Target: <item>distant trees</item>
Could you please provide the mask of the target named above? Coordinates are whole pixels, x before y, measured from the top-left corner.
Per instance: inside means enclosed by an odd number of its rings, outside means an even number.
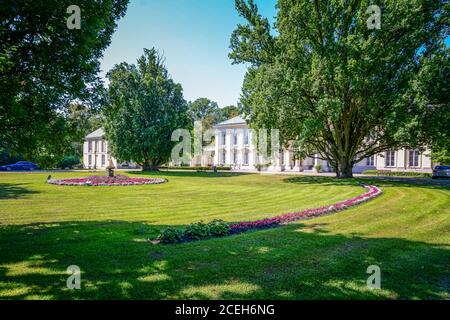
[[[207,98],[199,98],[192,102],[189,103],[188,111],[189,115],[193,121],[202,121],[203,130],[208,130],[214,125],[218,123],[226,120],[233,117],[240,115],[240,111],[238,107],[232,105],[221,108],[220,109],[217,103]]]
[[[153,48],[151,49],[144,49],[144,53],[137,61],[136,65],[123,62],[113,68],[107,75],[110,82],[107,94],[106,104],[103,111],[106,135],[113,155],[119,159],[127,161],[134,161],[139,164],[146,170],[154,170],[160,165],[168,162],[172,149],[176,143],[171,141],[172,132],[177,129],[188,129],[193,125],[188,115],[188,106],[183,97],[182,86],[172,80],[164,64],[164,58]]]
[[[104,49],[109,45],[111,37],[116,27],[118,19],[124,15],[129,0],[106,0],[100,1],[80,0],[75,3],[81,8],[81,29],[69,29],[65,21],[68,17],[67,8],[74,3],[68,0],[24,0],[18,1],[6,0],[1,2],[0,20],[0,149],[12,155],[20,154],[28,160],[36,161],[43,166],[51,166],[65,154],[72,141],[73,127],[68,121],[71,103],[76,100],[87,106],[94,106],[99,104],[103,86],[98,76],[100,58]]]

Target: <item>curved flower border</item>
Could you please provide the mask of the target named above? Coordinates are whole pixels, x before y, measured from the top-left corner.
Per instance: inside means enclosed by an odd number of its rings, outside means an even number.
[[[51,179],[47,180],[47,183],[56,185],[73,186],[124,186],[141,185],[160,184],[164,183],[168,181],[167,179],[159,178],[130,178],[128,177],[115,180],[110,180],[106,179],[102,180],[94,177],[89,177],[85,178],[78,178],[56,179]]]
[[[272,228],[298,220],[303,220],[326,215],[338,211],[344,210],[348,208],[370,200],[382,194],[382,190],[374,185],[361,185],[369,190],[366,193],[347,200],[342,201],[334,204],[317,208],[304,210],[304,211],[288,213],[268,218],[253,221],[241,222],[230,224],[230,234],[235,234],[254,229],[261,229]]]
[[[186,235],[186,229],[182,230],[172,229],[165,229],[165,233],[170,230],[169,235],[164,235],[164,232],[159,235],[156,239],[150,242],[154,244],[163,243],[176,243],[203,240],[220,236],[228,235],[228,236],[245,232],[251,230],[274,228],[292,222],[299,220],[304,220],[326,215],[339,211],[344,210],[348,208],[370,200],[382,194],[382,190],[376,186],[370,185],[361,185],[368,190],[366,193],[347,200],[342,201],[334,204],[306,210],[298,212],[293,212],[258,220],[233,223],[228,224],[222,221],[229,228],[224,234],[218,235],[214,235],[204,229],[205,236],[194,238]],[[203,224],[204,228],[208,229],[208,225]]]

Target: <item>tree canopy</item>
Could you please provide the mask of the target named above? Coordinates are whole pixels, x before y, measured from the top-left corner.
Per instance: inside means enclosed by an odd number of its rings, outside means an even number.
[[[220,122],[224,121],[236,116],[240,115],[241,112],[238,107],[232,105],[219,108],[217,103],[207,98],[199,98],[194,101],[189,103],[188,112],[193,122],[196,121],[202,121],[202,127],[204,131],[212,128],[216,124]]]
[[[8,150],[12,153],[21,154],[29,160],[45,158],[50,159],[65,152],[72,134],[71,125],[67,123],[71,103],[75,101],[80,102],[89,107],[98,106],[103,87],[98,75],[100,58],[104,49],[109,45],[112,34],[116,28],[118,19],[125,14],[128,0],[106,0],[100,1],[80,0],[75,3],[81,8],[81,22],[80,29],[68,29],[66,20],[70,15],[66,10],[74,2],[67,0],[4,0],[1,5],[0,18],[0,100],[0,147]]]
[[[163,57],[154,49],[144,49],[144,53],[137,61],[137,65],[130,64],[123,62],[113,68],[107,75],[110,82],[108,90],[107,101],[103,111],[105,119],[105,132],[112,154],[120,160],[129,161],[134,161],[147,169],[151,170],[169,161],[172,149],[176,143],[171,141],[172,132],[177,129],[190,129],[192,125],[187,112],[187,104],[183,97],[181,85],[171,79],[165,66]]]
[[[432,118],[440,114],[448,114],[448,73],[438,71],[449,67],[448,50],[444,42],[449,33],[449,3],[444,0],[381,0],[376,3],[381,9],[381,24],[379,29],[369,27],[371,14],[368,9],[372,2],[367,0],[340,1],[278,0],[278,12],[275,25],[271,27],[267,19],[261,16],[253,0],[236,0],[236,9],[248,22],[244,25],[238,25],[231,38],[231,58],[234,63],[250,63],[244,82],[241,99],[245,115],[249,116],[251,125],[255,128],[278,128],[284,143],[295,142],[301,156],[317,154],[334,168],[338,177],[352,177],[352,165],[367,157],[389,149],[430,142]],[[448,132],[448,121],[444,129]]]

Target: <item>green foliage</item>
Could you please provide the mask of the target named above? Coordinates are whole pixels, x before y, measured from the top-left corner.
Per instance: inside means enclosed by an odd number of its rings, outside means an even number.
[[[229,224],[225,222],[222,220],[214,220],[209,223],[208,222],[209,233],[210,235],[215,237],[224,236],[228,235],[230,228]]]
[[[82,101],[91,106],[99,103],[102,91],[102,85],[97,75],[103,50],[109,45],[111,37],[117,25],[117,20],[125,14],[128,0],[110,0],[98,1],[82,0],[75,2],[81,9],[81,30],[69,30],[66,25],[66,8],[74,3],[68,0],[30,0],[14,1],[2,1],[0,17],[0,118],[0,136],[1,146],[7,148],[15,154],[22,154],[25,159],[36,162],[43,166],[54,166],[72,147],[73,125],[67,121],[70,103],[75,100]]]
[[[158,237],[158,241],[159,240],[163,243],[172,243],[179,242],[183,239],[184,233],[184,231],[179,229],[173,228],[167,228],[163,230],[162,231]]]
[[[272,163],[266,163],[262,164],[258,163],[256,165],[255,163],[255,168],[259,171],[267,169],[271,164]]]
[[[211,129],[214,125],[218,123],[229,119],[237,116],[241,114],[241,110],[237,107],[232,105],[219,108],[216,102],[212,101],[207,98],[199,98],[192,102],[189,103],[188,112],[193,122],[196,121],[202,121],[202,128],[204,132],[209,129]],[[206,145],[207,143],[205,140],[204,142]]]
[[[57,168],[64,169],[71,169],[75,166],[80,164],[80,159],[79,157],[74,155],[69,155],[71,156],[64,156],[64,158],[62,160],[58,162],[57,167]]]
[[[431,177],[431,173],[423,172],[402,171],[379,170],[378,170],[366,170],[362,172],[362,174],[367,175],[385,176],[400,177]]]
[[[196,223],[189,224],[183,229],[168,228],[163,230],[158,237],[158,241],[159,240],[164,243],[173,243],[183,241],[198,240],[207,238],[212,237],[218,237],[228,235],[230,228],[229,224],[221,220],[214,220],[208,223],[205,223],[201,221]]]
[[[236,0],[236,8],[241,16],[247,20],[247,24],[238,26],[231,36],[231,58],[234,63],[251,63],[244,81],[241,101],[245,115],[249,115],[252,128],[278,128],[283,142],[297,141],[300,147],[298,154],[303,157],[317,154],[328,161],[339,177],[352,177],[352,165],[367,157],[392,148],[426,143],[426,139],[414,138],[414,131],[421,131],[420,137],[431,136],[433,121],[422,119],[422,115],[427,115],[427,119],[435,119],[441,117],[440,126],[435,132],[449,132],[447,117],[443,112],[448,113],[448,68],[450,61],[445,44],[445,39],[449,29],[448,22],[450,4],[446,1],[417,0],[377,1],[382,10],[381,29],[368,29],[367,22],[369,15],[366,11],[371,2],[367,0],[350,2],[338,1],[279,0],[277,19],[272,31],[267,20],[260,16],[253,0]]]
[[[207,171],[211,171],[212,169],[212,167],[197,166],[161,166],[160,169],[179,170],[192,170]],[[231,167],[221,166],[216,166],[217,170],[226,171],[231,170]]]
[[[191,123],[187,114],[187,104],[183,97],[181,85],[171,79],[159,53],[154,49],[144,49],[144,54],[137,60],[137,65],[133,65],[123,62],[113,68],[107,75],[110,82],[108,92],[108,100],[103,112],[105,120],[105,130],[112,154],[123,161],[134,161],[147,169],[151,169],[169,161],[172,149],[177,142],[171,142],[172,132],[177,129],[190,129]]]
[[[189,224],[184,230],[184,236],[190,239],[198,240],[210,236],[209,227],[210,226],[206,224],[201,221],[200,222]]]
[[[24,160],[22,156],[18,155],[12,155],[9,151],[8,149],[0,149],[0,165],[12,164],[22,160]]]
[[[432,151],[431,153],[431,157],[433,161],[434,162],[439,163],[443,165],[450,165],[450,148],[444,148],[446,147],[439,148],[439,146],[437,145],[433,145]]]
[[[321,172],[322,169],[322,165],[315,165],[315,169],[317,172]]]

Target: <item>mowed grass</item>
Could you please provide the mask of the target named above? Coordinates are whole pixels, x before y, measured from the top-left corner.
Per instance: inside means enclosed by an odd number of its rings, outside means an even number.
[[[151,174],[127,173],[133,176],[159,176],[168,178],[170,182],[160,185],[117,187],[64,187],[44,184],[48,174],[36,173],[27,174],[7,173],[0,174],[0,299],[327,299],[331,298],[348,299],[447,299],[450,295],[450,189],[445,186],[375,180],[338,180],[331,178],[299,177],[295,176],[221,173],[160,172]],[[328,216],[269,230],[257,231],[229,237],[172,245],[153,245],[147,240],[155,238],[160,229],[170,225],[179,226],[202,220],[222,219],[228,221],[249,220],[329,204],[363,193],[361,181],[375,183],[383,189],[384,194],[371,202]],[[67,268],[77,264],[82,270],[82,289],[70,290],[66,288]],[[381,269],[381,289],[367,289],[368,265],[378,265]],[[52,173],[55,178],[89,175],[73,173]]]

